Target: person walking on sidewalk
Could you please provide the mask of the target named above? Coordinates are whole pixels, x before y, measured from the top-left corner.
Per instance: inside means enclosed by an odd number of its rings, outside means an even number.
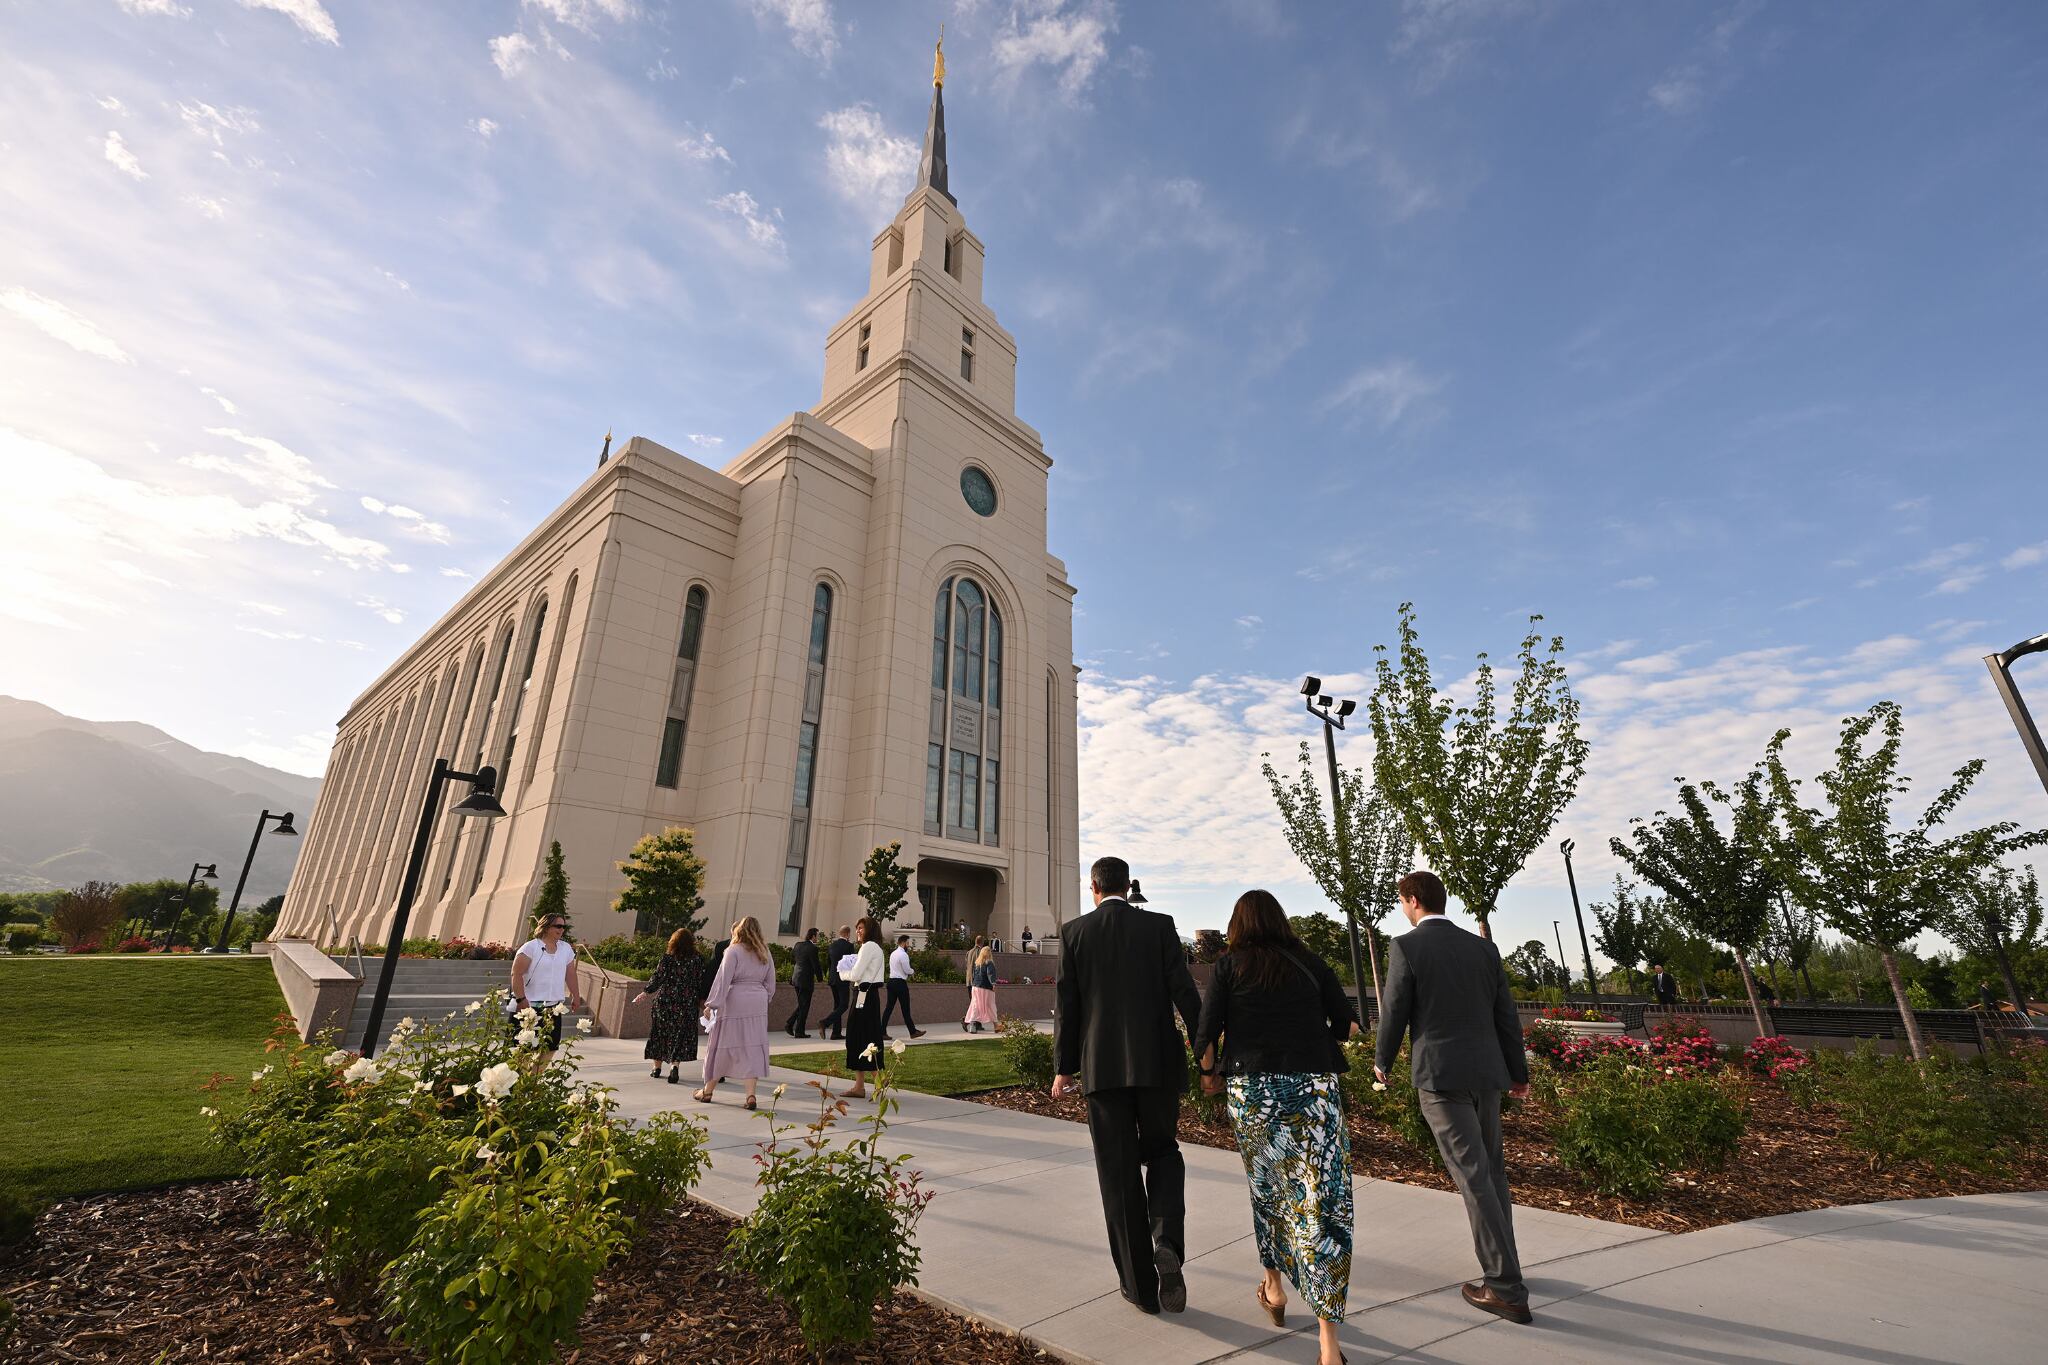
[[[887,973],[881,944],[882,936],[879,921],[870,915],[857,922],[856,929],[860,942],[848,982],[851,1000],[844,1033],[845,1062],[855,1081],[853,1087],[840,1093],[840,1098],[855,1099],[867,1097],[866,1074],[880,1069],[883,1038],[881,1022],[881,998]]]
[[[967,1032],[982,1032],[996,1027],[999,1019],[996,1000],[996,976],[992,948],[984,947],[970,961],[970,1002],[964,1023]]]
[[[784,1031],[794,1038],[807,1038],[811,1036],[807,1031],[811,1001],[816,981],[821,969],[820,957],[817,941],[821,930],[814,926],[806,931],[803,939],[793,948],[791,982],[795,998],[795,1007],[784,1026]]]
[[[1110,1251],[1124,1298],[1146,1314],[1185,1310],[1185,1164],[1175,1139],[1181,1100],[1187,1081],[1187,1048],[1174,1023],[1176,1011],[1191,1037],[1198,1028],[1201,1002],[1171,917],[1135,908],[1124,899],[1131,885],[1128,863],[1106,856],[1092,864],[1090,880],[1096,909],[1064,925],[1057,989],[1054,1099],[1079,1091],[1085,1099]]]
[[[654,995],[656,1001],[644,1057],[655,1063],[651,1076],[661,1078],[663,1064],[669,1065],[668,1083],[680,1083],[679,1063],[698,1059],[699,1012],[710,980],[706,961],[699,956],[691,930],[682,927],[671,935],[665,952],[645,990],[634,996],[633,1004]]]
[[[1230,1117],[1251,1188],[1255,1238],[1264,1274],[1255,1296],[1276,1327],[1282,1327],[1289,1278],[1319,1321],[1319,1365],[1343,1365],[1337,1332],[1345,1314],[1353,1246],[1353,1199],[1349,1145],[1338,1074],[1350,1069],[1339,1044],[1356,1029],[1356,1011],[1330,967],[1297,939],[1278,900],[1265,890],[1251,890],[1237,900],[1227,930],[1228,951],[1216,962],[1193,1041],[1206,1094],[1227,1093]]]
[[[843,1040],[843,1028],[851,995],[850,985],[839,969],[843,958],[853,956],[857,950],[852,940],[852,926],[842,925],[827,948],[825,959],[826,977],[834,1008],[821,1025],[821,1030],[829,1040],[838,1041]]]
[[[887,1041],[889,1037],[887,1030],[890,1019],[900,1005],[903,1021],[912,1039],[923,1037],[925,1032],[917,1028],[912,1017],[909,985],[913,969],[908,949],[909,935],[898,935],[894,951],[888,957],[887,1001],[881,1016],[882,1040]]]
[[[1529,1076],[1519,1018],[1499,952],[1492,942],[1445,920],[1446,890],[1435,874],[1415,870],[1397,883],[1402,908],[1413,928],[1390,943],[1374,1076],[1383,1085],[1411,1028],[1410,1068],[1423,1116],[1431,1128],[1446,1167],[1464,1200],[1484,1278],[1461,1288],[1468,1304],[1524,1325],[1532,1321],[1512,1226],[1512,1198],[1506,1179],[1500,1117],[1502,1091],[1518,1098],[1527,1095]]]
[[[774,966],[756,918],[748,915],[734,924],[730,945],[706,999],[714,1014],[704,1056],[704,1082],[693,1098],[709,1104],[720,1080],[729,1078],[745,1080],[744,1109],[756,1109],[756,1082],[768,1075],[767,1008],[775,986]]]

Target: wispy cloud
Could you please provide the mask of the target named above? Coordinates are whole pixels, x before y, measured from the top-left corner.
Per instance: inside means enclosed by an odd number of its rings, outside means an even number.
[[[181,18],[190,16],[190,9],[174,0],[117,0],[121,9],[132,15]]]
[[[288,17],[309,36],[323,42],[339,46],[340,38],[336,24],[319,0],[239,0],[248,9],[274,11]]]
[[[1360,368],[1317,403],[1317,412],[1347,412],[1354,418],[1372,416],[1382,430],[1390,429],[1412,415],[1419,415],[1444,386],[1444,379],[1425,373],[1405,357],[1368,364]]]
[[[2001,566],[2008,570],[2015,570],[2048,562],[2048,540],[2017,548],[2000,559]]]
[[[999,79],[1014,83],[1035,67],[1043,66],[1053,73],[1062,98],[1079,103],[1109,55],[1108,40],[1118,27],[1117,8],[1105,0],[1082,0],[1069,6],[1064,0],[1036,0],[1014,6],[990,50]]]
[[[521,0],[525,6],[539,11],[557,21],[586,33],[594,33],[598,19],[620,23],[635,16],[637,8],[633,0]]]
[[[710,131],[686,126],[685,134],[677,139],[677,147],[686,159],[700,162],[718,160],[731,164],[732,159],[726,148],[719,144]]]
[[[124,173],[138,180],[149,178],[139,160],[128,147],[119,131],[108,131],[103,148],[105,159]]]
[[[1761,7],[1761,0],[1740,0],[1715,18],[1689,57],[1666,70],[1648,89],[1646,96],[1648,103],[1659,111],[1674,116],[1690,114],[1702,107],[1712,96],[1733,84],[1737,76],[1734,48],[1738,34]]]
[[[432,520],[414,509],[403,505],[388,504],[376,498],[366,495],[359,498],[360,505],[374,515],[385,516],[398,522],[407,533],[429,542],[445,544],[452,540],[452,532],[446,525]]]
[[[504,78],[512,79],[525,70],[538,49],[534,41],[523,33],[514,32],[490,38],[488,47],[493,63]]]
[[[1613,586],[1618,589],[1632,591],[1645,590],[1655,588],[1659,581],[1655,575],[1640,575],[1617,581]]]
[[[121,346],[84,318],[60,302],[19,287],[0,290],[0,306],[50,337],[82,353],[123,364],[131,363],[131,359]]]
[[[830,0],[750,0],[757,16],[782,23],[791,42],[799,52],[828,64],[837,51],[839,40]]]
[[[920,145],[910,138],[888,134],[879,114],[867,104],[857,104],[824,114],[817,123],[827,133],[826,162],[828,178],[838,195],[878,220],[891,216],[911,187],[920,157]]]
[[[776,220],[781,216],[779,210],[764,211],[752,195],[744,191],[735,191],[714,198],[710,204],[722,213],[734,216],[744,223],[748,240],[764,250],[781,255],[785,247]]]

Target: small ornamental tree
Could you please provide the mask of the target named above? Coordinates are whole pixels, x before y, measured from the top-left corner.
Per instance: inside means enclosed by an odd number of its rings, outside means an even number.
[[[1415,843],[1402,816],[1368,782],[1364,770],[1339,768],[1351,880],[1349,888],[1344,885],[1335,821],[1325,813],[1323,798],[1325,779],[1318,777],[1308,742],[1300,743],[1295,777],[1283,779],[1266,754],[1260,767],[1278,808],[1288,845],[1332,905],[1350,913],[1374,942],[1374,961],[1384,961],[1386,939],[1377,927],[1380,920],[1397,907],[1396,882],[1410,869]],[[1341,941],[1333,945],[1335,957],[1301,937],[1345,977],[1350,974],[1348,927],[1337,925]]]
[[[1633,886],[1617,874],[1612,904],[1596,902],[1589,906],[1598,925],[1592,936],[1595,944],[1624,974],[1630,993],[1635,993],[1636,969],[1646,963],[1651,947],[1654,927],[1644,913],[1644,907]]]
[[[568,900],[569,882],[563,867],[563,856],[560,841],[552,841],[546,861],[541,885],[532,909],[535,922],[539,923],[549,916],[558,916],[565,921],[569,921]]]
[[[116,887],[113,883],[94,880],[66,893],[57,903],[50,914],[50,925],[67,949],[99,941],[114,924],[119,913],[116,901]]]
[[[1843,722],[1832,767],[1815,777],[1824,805],[1811,808],[1798,803],[1798,783],[1785,769],[1782,750],[1790,732],[1780,729],[1765,753],[1772,787],[1790,838],[1802,857],[1793,875],[1793,893],[1817,910],[1836,931],[1877,949],[1915,1059],[1926,1061],[1927,1051],[1898,966],[1898,952],[1918,934],[1941,923],[1953,901],[2007,853],[2048,843],[2048,831],[2024,832],[2008,821],[1939,839],[1936,834],[1982,772],[1984,760],[1975,758],[1962,765],[1917,820],[1900,828],[1893,823],[1892,802],[1910,789],[1910,780],[1898,772],[1904,720],[1896,702],[1884,701]],[[1875,731],[1883,736],[1872,748],[1868,745]]]
[[[642,838],[633,848],[630,858],[618,865],[628,881],[613,909],[631,915],[649,931],[666,937],[679,928],[688,928],[693,935],[700,931],[705,920],[697,913],[706,904],[699,893],[707,864],[694,853],[694,831],[678,826]]]
[[[2043,922],[2043,904],[2037,875],[2032,866],[2016,873],[2011,867],[1997,863],[1963,885],[1941,927],[1948,938],[1968,955],[1996,964],[2009,998],[2024,1017],[2028,1000],[2013,965],[2012,949],[2031,950],[2040,947]]]
[[[1806,1000],[1810,1002],[1818,997],[1809,968],[1820,940],[1821,921],[1814,911],[1791,896],[1782,884],[1774,896],[1774,911],[1766,934],[1765,945],[1775,958],[1800,977]]]
[[[1401,604],[1398,665],[1377,645],[1376,685],[1367,705],[1375,744],[1374,785],[1401,815],[1426,861],[1491,938],[1490,920],[1503,887],[1545,840],[1583,775],[1590,744],[1579,734],[1579,703],[1571,692],[1562,659],[1563,637],[1553,636],[1542,654],[1543,636],[1531,629],[1517,653],[1519,669],[1505,716],[1499,711],[1492,665],[1482,652],[1470,703],[1461,705],[1438,690],[1419,640],[1412,603]]]
[[[873,849],[863,865],[858,886],[858,894],[865,903],[871,916],[882,922],[893,921],[900,910],[906,906],[912,869],[897,862],[902,846],[899,840]]]

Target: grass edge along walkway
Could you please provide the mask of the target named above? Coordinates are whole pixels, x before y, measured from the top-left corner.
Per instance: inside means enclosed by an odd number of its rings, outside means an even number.
[[[200,1088],[217,1072],[239,1082],[265,1063],[264,1044],[285,1008],[268,959],[243,957],[150,961],[96,955],[63,959],[0,958],[0,1002],[4,1002],[12,1033],[0,1049],[0,1182],[38,1201],[239,1174],[231,1158],[210,1145],[200,1108],[212,1101]]]
[[[901,1057],[884,1055],[893,1084],[905,1090],[940,1096],[964,1096],[1021,1084],[1022,1080],[1003,1054],[1000,1040],[992,1037],[923,1042],[907,1048]],[[815,1073],[830,1071],[846,1074],[844,1048],[826,1050],[775,1054],[773,1065]]]

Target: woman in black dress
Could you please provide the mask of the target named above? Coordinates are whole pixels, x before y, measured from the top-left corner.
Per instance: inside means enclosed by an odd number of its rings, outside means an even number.
[[[634,998],[636,1003],[650,995],[656,997],[650,1033],[643,1055],[655,1063],[651,1076],[660,1079],[664,1063],[670,1066],[667,1083],[680,1083],[678,1063],[697,1059],[700,1010],[709,977],[689,929],[676,930],[646,989]]]
[[[854,1086],[840,1094],[842,1098],[865,1098],[867,1073],[881,1069],[882,1028],[881,1001],[886,974],[879,921],[870,915],[855,923],[857,949],[849,979],[853,1002],[845,1027],[846,1068],[853,1074]]]

